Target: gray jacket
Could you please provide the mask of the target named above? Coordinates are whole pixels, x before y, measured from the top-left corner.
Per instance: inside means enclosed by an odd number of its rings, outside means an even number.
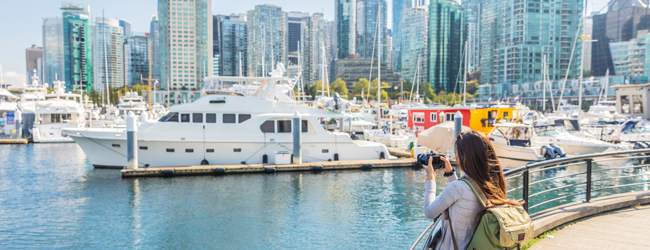
[[[483,207],[473,192],[469,185],[462,181],[458,181],[456,174],[448,177],[449,183],[438,197],[436,197],[436,181],[427,181],[424,200],[424,211],[425,215],[428,219],[432,219],[442,214],[444,236],[441,242],[435,249],[454,249],[448,222],[445,217],[444,212],[449,207],[449,215],[453,224],[454,233],[459,250],[464,249],[468,246],[477,224],[476,217]]]

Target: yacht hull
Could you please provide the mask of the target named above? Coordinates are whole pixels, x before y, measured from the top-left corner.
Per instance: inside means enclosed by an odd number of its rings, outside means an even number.
[[[238,142],[162,141],[138,140],[138,159],[140,167],[172,167],[196,165],[200,165],[202,160],[206,159],[210,165],[257,164],[263,164],[263,156],[267,155],[269,165],[276,163],[276,152],[285,151],[292,153],[293,142],[275,142],[271,143],[257,142]],[[357,160],[380,159],[380,152],[384,152],[384,157],[388,159],[389,155],[385,145],[371,142],[346,142],[342,143],[322,142],[302,142],[302,162],[320,162],[334,160],[337,153],[340,161]],[[91,137],[85,136],[81,133],[69,135],[82,149],[91,163],[96,166],[109,167],[123,167],[127,165],[127,154],[126,135],[122,132],[120,137],[114,139]]]
[[[545,159],[535,152],[540,149],[537,147],[528,147],[510,146],[493,143],[494,150],[499,158],[503,158],[512,160],[523,161],[529,162],[532,161],[544,160]]]

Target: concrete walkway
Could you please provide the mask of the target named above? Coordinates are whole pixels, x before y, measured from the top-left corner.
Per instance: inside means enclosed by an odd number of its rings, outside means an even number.
[[[643,206],[610,212],[588,218],[584,221],[580,221],[557,232],[552,235],[553,238],[549,237],[539,242],[532,247],[531,250],[564,249],[650,249],[650,205]]]

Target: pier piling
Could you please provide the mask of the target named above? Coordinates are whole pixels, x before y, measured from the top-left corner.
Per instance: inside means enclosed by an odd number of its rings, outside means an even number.
[[[301,147],[301,139],[302,123],[300,113],[296,111],[293,118],[293,164],[302,164]]]
[[[127,117],[127,151],[128,169],[135,170],[139,169],[138,168],[137,143],[137,118],[134,113],[130,111]]]

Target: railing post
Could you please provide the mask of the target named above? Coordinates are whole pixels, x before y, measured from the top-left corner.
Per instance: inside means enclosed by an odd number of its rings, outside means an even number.
[[[523,207],[528,213],[529,201],[529,171],[527,170],[525,170],[522,175],[523,175],[523,198],[524,202]]]
[[[586,162],[587,167],[586,176],[586,201],[584,202],[590,202],[591,198],[592,182],[591,184],[592,176],[592,163],[593,159],[587,159]]]

